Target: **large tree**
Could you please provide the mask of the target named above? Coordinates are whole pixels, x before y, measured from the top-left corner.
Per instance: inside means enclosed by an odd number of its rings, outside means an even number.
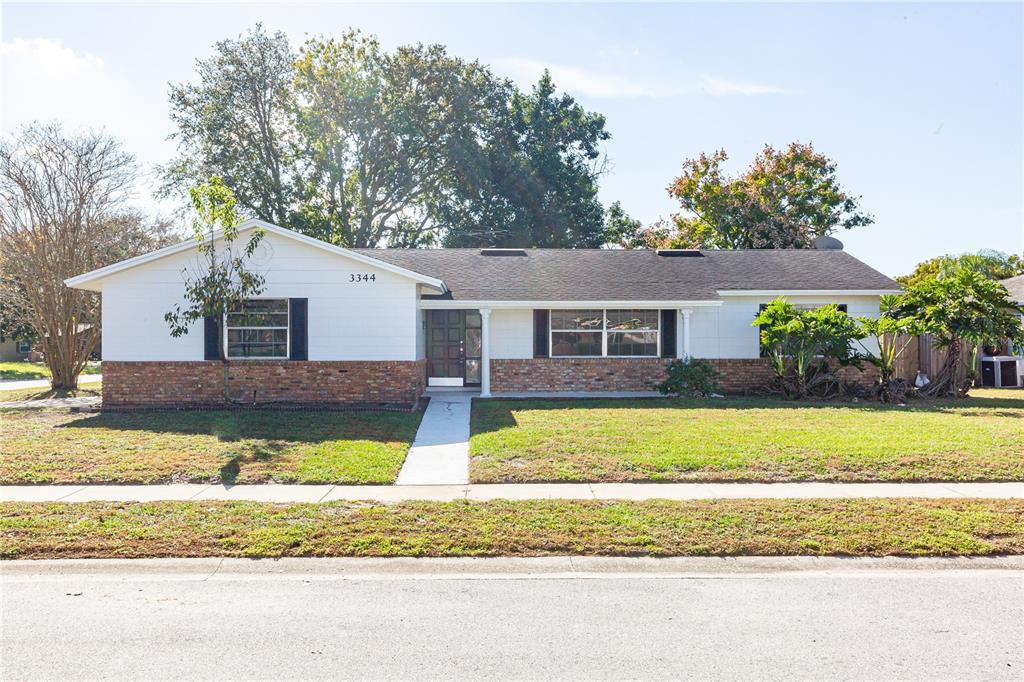
[[[282,225],[289,225],[295,218],[298,189],[297,164],[301,164],[300,143],[296,128],[293,86],[295,55],[284,33],[267,34],[258,23],[254,29],[234,40],[224,40],[215,44],[213,57],[196,62],[199,84],[172,84],[170,88],[170,116],[177,129],[173,136],[179,144],[179,156],[164,168],[164,193],[187,196],[189,189],[215,176],[224,178],[241,205],[255,216]]]
[[[0,141],[0,249],[5,310],[13,315],[15,323],[32,329],[51,372],[53,388],[75,388],[81,370],[100,338],[100,302],[97,294],[65,287],[65,279],[160,246],[169,234],[165,224],[151,226],[141,214],[128,210],[125,203],[136,177],[136,162],[113,138],[101,132],[67,136],[58,125],[34,125],[24,128],[12,139]]]
[[[729,177],[722,167],[728,156],[724,150],[684,161],[682,174],[668,187],[669,194],[680,202],[682,212],[673,216],[674,229],[671,240],[673,246],[689,248],[811,248],[816,237],[873,223],[873,217],[859,210],[859,198],[846,193],[837,180],[835,162],[815,150],[812,145],[795,142],[780,151],[766,145],[748,169],[738,176]]]
[[[453,57],[440,45],[412,45],[386,52],[374,38],[350,30],[336,39],[311,38],[295,56],[283,34],[266,35],[259,26],[248,34],[216,44],[214,57],[198,63],[199,83],[172,87],[171,107],[182,155],[164,170],[168,189],[185,189],[218,175],[234,191],[240,211],[345,246],[420,246],[439,243],[470,245],[593,246],[601,244],[603,210],[596,198],[596,181],[602,167],[600,144],[608,138],[603,117],[584,110],[569,95],[557,94],[547,74],[528,95],[479,64]]]
[[[587,111],[566,94],[558,95],[549,73],[545,72],[529,94],[514,91],[507,108],[488,118],[491,128],[476,155],[466,159],[437,208],[440,223],[446,227],[446,246],[562,247],[598,247],[605,242],[604,210],[597,198],[597,180],[604,167],[600,144],[609,138],[603,115]]]
[[[449,56],[443,46],[406,46],[389,53],[382,51],[377,40],[350,31],[337,40],[312,39],[305,44],[296,67],[296,89],[302,133],[308,143],[312,170],[306,177],[302,214],[314,236],[350,246],[374,246],[382,243],[417,244],[440,228],[432,222],[430,208],[456,170],[454,162],[473,146],[498,93],[498,85],[484,67]]]

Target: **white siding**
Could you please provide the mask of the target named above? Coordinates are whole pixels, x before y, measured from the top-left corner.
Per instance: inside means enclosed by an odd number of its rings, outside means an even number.
[[[496,359],[524,359],[533,357],[533,311],[529,309],[497,309],[492,312],[490,319],[490,326],[491,358]]]
[[[769,303],[772,299],[760,297],[727,297],[720,307],[696,308],[691,318],[691,346],[694,357],[731,359],[755,358],[759,356],[758,329],[751,324],[761,304]],[[846,304],[850,315],[855,317],[864,316],[878,317],[879,311],[878,296],[839,296],[834,298],[802,296],[786,296],[787,300],[795,304],[816,304],[823,305],[829,303]]]
[[[267,283],[260,297],[308,298],[308,348],[310,360],[411,360],[418,357],[417,283],[409,279],[269,232],[265,236],[252,268],[264,274]],[[203,325],[198,324],[183,338],[171,338],[163,315],[181,301],[184,287],[181,270],[199,266],[195,254],[187,251],[109,276],[103,283],[104,358],[110,360],[203,360]],[[350,282],[351,274],[374,274],[375,282]]]

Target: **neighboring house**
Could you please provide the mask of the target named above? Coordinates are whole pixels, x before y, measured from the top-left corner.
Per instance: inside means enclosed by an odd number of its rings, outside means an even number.
[[[26,341],[8,338],[0,341],[0,361],[21,361],[30,359],[32,355],[32,344]]]
[[[228,385],[232,399],[256,402],[412,402],[429,386],[477,386],[482,394],[530,391],[647,391],[664,378],[664,367],[673,357],[709,358],[722,373],[725,390],[738,391],[762,385],[770,376],[769,364],[759,356],[758,330],[750,324],[760,306],[781,295],[800,305],[843,304],[851,315],[878,315],[879,295],[898,291],[898,284],[841,250],[654,251],[650,250],[442,249],[431,250],[343,249],[261,221],[246,221],[239,231],[263,228],[266,233],[250,265],[265,276],[265,292],[226,319],[225,350],[231,361]],[[104,341],[104,405],[217,403],[223,400],[224,375],[217,351],[217,322],[207,319],[181,338],[171,338],[163,315],[183,299],[183,269],[200,267],[192,240],[69,279],[68,286],[102,292]]]
[[[1024,308],[1024,275],[1019,275],[1001,281],[1001,284],[1008,290],[1010,298],[1020,306]],[[1019,346],[1015,348],[1008,348],[1008,352],[1021,358],[1021,378],[1024,379],[1024,346]],[[1022,325],[1024,323],[1024,314],[1021,314]]]

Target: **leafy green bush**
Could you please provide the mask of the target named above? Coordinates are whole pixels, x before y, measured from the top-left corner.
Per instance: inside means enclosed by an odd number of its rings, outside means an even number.
[[[688,358],[684,360],[674,360],[666,367],[668,378],[656,387],[662,394],[678,396],[693,396],[706,397],[718,391],[719,387],[719,373],[709,361],[700,359]]]
[[[852,348],[853,341],[865,337],[857,322],[833,303],[810,310],[802,310],[780,297],[771,302],[757,315],[752,324],[761,328],[761,347],[771,362],[781,389],[788,397],[800,399],[813,395],[831,396],[838,388],[839,384],[830,362],[862,368],[861,358]]]

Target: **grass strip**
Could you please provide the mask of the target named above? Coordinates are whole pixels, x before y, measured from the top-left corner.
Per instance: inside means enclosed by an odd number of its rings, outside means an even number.
[[[835,555],[862,556],[913,555],[965,556],[1024,553],[1024,500],[819,499],[815,500],[604,501],[543,500],[471,502],[276,504],[249,502],[64,503],[0,503],[0,557],[14,559],[145,557],[416,556],[499,556],[592,555],[626,556]]]
[[[51,374],[47,365],[42,362],[10,361],[0,362],[0,380],[28,380],[49,378]],[[88,362],[80,374],[86,375],[99,374],[103,370],[100,362]]]

